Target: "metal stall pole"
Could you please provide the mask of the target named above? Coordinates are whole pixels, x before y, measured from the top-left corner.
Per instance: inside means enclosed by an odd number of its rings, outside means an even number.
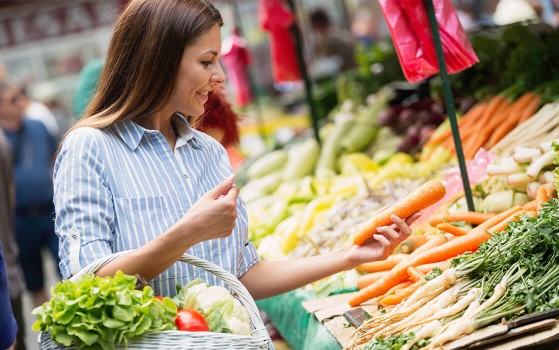
[[[319,137],[318,114],[314,102],[312,92],[312,83],[309,78],[302,48],[303,42],[297,20],[297,10],[295,4],[295,0],[287,0],[290,8],[295,17],[295,21],[291,28],[295,41],[298,64],[301,75],[304,81],[305,90],[310,112],[314,134],[314,136],[318,143],[321,144],[320,135]]]
[[[469,211],[475,211],[468,174],[461,141],[452,94],[441,42],[439,30],[434,9],[433,0],[425,0],[429,21],[430,27],[432,34],[438,62],[442,84],[445,103],[451,128],[456,152],[467,204]]]

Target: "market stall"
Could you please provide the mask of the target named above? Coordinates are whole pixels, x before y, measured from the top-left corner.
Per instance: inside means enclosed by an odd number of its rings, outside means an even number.
[[[285,166],[289,161],[289,149],[268,174],[283,170],[277,185],[249,199],[254,200],[252,234],[263,256],[275,259],[292,258],[323,252],[350,244],[348,240],[356,227],[377,213],[380,208],[401,198],[429,179],[442,179],[447,187],[447,196],[438,204],[425,210],[423,223],[415,226],[414,235],[424,235],[430,238],[446,235],[447,245],[460,247],[442,258],[420,258],[422,271],[415,271],[418,262],[400,279],[380,291],[361,298],[355,288],[367,290],[368,286],[354,282],[347,273],[298,291],[259,302],[259,307],[266,312],[294,349],[358,347],[370,349],[399,348],[408,342],[406,349],[413,348],[409,339],[394,330],[384,331],[378,330],[403,321],[404,314],[364,329],[363,314],[372,319],[364,324],[374,324],[374,319],[384,317],[414,295],[414,281],[424,278],[433,272],[422,267],[449,259],[438,268],[447,270],[453,258],[452,267],[476,257],[494,244],[506,246],[508,240],[528,242],[530,227],[540,227],[554,211],[555,152],[552,145],[557,136],[558,107],[556,103],[557,61],[548,44],[558,36],[555,31],[540,31],[534,26],[517,25],[474,35],[472,45],[482,59],[481,64],[450,78],[463,89],[455,95],[464,97],[458,122],[476,210],[470,210],[463,193],[448,121],[430,126],[432,131],[413,147],[405,148],[397,141],[390,146],[375,147],[376,142],[384,142],[387,135],[372,137],[356,156],[336,142],[356,139],[348,136],[350,125],[364,119],[358,116],[351,117],[352,109],[346,105],[332,114],[333,133],[325,135],[322,151],[304,159],[317,165],[300,175],[299,183],[285,184]],[[457,310],[460,301],[464,306],[456,316],[442,316],[443,328],[438,330],[440,345],[450,342],[445,348],[477,347],[513,350],[532,343],[552,349],[558,337],[555,284],[552,279],[529,304],[507,301],[516,307],[485,313],[482,308],[471,313],[484,315],[483,321],[473,322],[470,331],[456,331],[453,322],[469,321],[466,309],[474,310],[481,305],[491,310],[491,305],[506,305],[506,299],[497,302],[499,296],[486,292],[462,290],[456,300],[447,302]],[[370,102],[364,106],[372,116],[374,132],[389,132],[397,140],[397,134],[410,134],[409,115],[417,99],[395,105],[390,99],[375,105],[384,98],[382,92],[368,98]],[[384,266],[361,269],[361,280],[369,277],[368,285],[376,285],[403,263],[399,260]],[[490,55],[513,57],[504,67],[490,66],[485,59]],[[410,177],[410,187],[399,194],[392,193],[383,200],[381,196],[392,189],[405,187],[402,180]],[[324,172],[323,149],[332,153],[329,170]],[[394,145],[416,156],[406,163]],[[537,58],[525,49],[530,41],[541,51]],[[494,276],[493,285],[485,280],[481,283],[491,290],[502,280]],[[507,277],[515,293],[520,293],[523,287]],[[521,256],[539,256],[553,253],[526,251]],[[426,110],[438,110],[442,106],[430,103]],[[495,266],[490,264],[490,270],[478,274],[491,276]],[[528,262],[550,272],[543,263]],[[399,332],[415,329],[411,326],[396,328]],[[476,231],[481,240],[470,245]],[[406,294],[395,298],[397,287]],[[368,339],[354,342],[368,332]],[[510,238],[519,231],[523,232],[516,239]],[[549,68],[548,74],[542,74],[543,67]],[[328,240],[331,231],[336,239]],[[321,334],[328,329],[329,337]],[[434,312],[445,307],[431,308]],[[352,171],[360,174],[352,178]],[[298,320],[289,326],[289,320]],[[431,314],[427,319],[436,320]]]
[[[344,97],[319,126],[315,117],[312,131],[306,132],[285,145],[251,160],[238,174],[240,191],[249,215],[249,237],[264,260],[285,260],[303,258],[365,243],[381,226],[392,225],[392,214],[406,218],[421,210],[423,217],[412,224],[413,234],[401,243],[387,259],[367,263],[290,292],[254,303],[240,282],[214,265],[186,255],[181,260],[215,273],[231,287],[217,290],[198,279],[181,286],[175,298],[157,297],[150,287],[139,286],[141,279],[119,273],[113,278],[97,278],[91,274],[103,265],[93,265],[54,288],[51,300],[34,311],[39,319],[33,328],[44,332],[40,342],[44,348],[75,345],[82,347],[98,344],[104,349],[122,343],[147,347],[168,341],[174,346],[208,346],[209,342],[239,348],[268,348],[272,345],[256,308],[265,313],[292,349],[448,349],[471,348],[515,349],[530,344],[557,345],[559,296],[557,289],[559,281],[559,201],[557,197],[559,153],[558,49],[559,31],[544,31],[532,26],[516,25],[474,34],[470,41],[481,62],[450,77],[421,79],[411,84],[393,80],[371,91],[354,89],[360,77],[341,75],[338,96]],[[455,86],[454,97],[441,93],[441,83],[447,91],[449,82]],[[190,312],[188,322],[180,314]]]

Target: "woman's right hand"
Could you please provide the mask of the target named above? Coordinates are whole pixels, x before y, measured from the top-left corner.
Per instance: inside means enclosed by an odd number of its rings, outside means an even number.
[[[192,243],[193,245],[210,239],[223,238],[228,237],[232,232],[235,226],[235,221],[237,217],[236,203],[239,193],[239,189],[234,185],[235,177],[231,175],[199,199],[176,224],[182,232],[188,232],[189,236],[185,237],[187,241]]]

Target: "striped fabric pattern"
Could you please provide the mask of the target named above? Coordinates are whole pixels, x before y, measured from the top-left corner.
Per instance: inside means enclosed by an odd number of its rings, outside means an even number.
[[[173,153],[160,131],[146,129],[132,121],[122,121],[102,130],[85,127],[74,130],[66,138],[56,161],[54,171],[54,201],[56,209],[55,228],[60,241],[60,269],[63,277],[67,278],[72,275],[72,269],[81,268],[96,260],[113,253],[138,248],[167,230],[184,215],[194,202],[229,176],[233,172],[227,154],[219,143],[210,137],[191,128],[184,117],[176,115],[173,120],[180,134]],[[248,225],[246,208],[240,196],[237,203],[238,216],[232,236],[203,242],[189,249],[187,253],[214,263],[238,277],[242,276],[259,258],[255,248],[247,239]],[[222,281],[205,271],[179,261],[149,283],[157,295],[176,295],[176,283],[183,285],[196,277],[200,277],[211,285],[223,285]]]

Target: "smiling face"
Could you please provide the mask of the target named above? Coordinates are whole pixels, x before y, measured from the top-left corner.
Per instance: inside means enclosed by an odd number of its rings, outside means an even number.
[[[218,59],[221,51],[221,31],[219,25],[216,24],[207,31],[198,37],[196,41],[186,47],[183,56],[181,60],[174,91],[171,96],[168,107],[187,116],[197,117],[203,114],[205,110],[205,104],[208,99],[208,93],[219,85],[224,83],[226,78]]]

